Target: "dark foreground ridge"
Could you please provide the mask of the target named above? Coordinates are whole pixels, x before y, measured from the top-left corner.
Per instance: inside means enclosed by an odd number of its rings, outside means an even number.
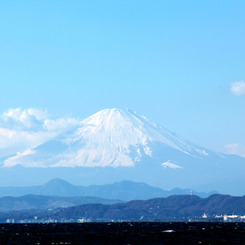
[[[223,244],[245,244],[245,223],[180,223],[176,222],[172,223],[160,223],[148,222],[128,223],[99,223],[69,224],[0,224],[0,238],[1,244],[37,244],[41,245],[48,244],[129,244],[173,244],[177,245],[182,244],[212,244],[216,245]]]
[[[157,198],[144,201],[145,200],[137,200],[124,203],[119,203],[110,205],[96,204],[87,204],[64,208],[44,210],[37,210],[15,211],[0,213],[0,223],[17,223],[40,222],[52,223],[53,222],[109,222],[114,221],[118,222],[127,221],[180,221],[198,221],[202,220],[209,221],[219,221],[229,217],[234,221],[245,221],[245,196],[241,197],[234,197],[227,195],[220,195],[216,194],[204,199],[197,196],[191,195],[186,196],[182,195],[178,196],[172,196],[165,198]]]

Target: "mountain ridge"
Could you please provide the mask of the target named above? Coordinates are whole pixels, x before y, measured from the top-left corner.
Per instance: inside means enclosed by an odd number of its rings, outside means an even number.
[[[116,182],[112,184],[101,185],[81,186],[73,185],[66,181],[65,180],[56,178],[51,180],[44,184],[39,186],[19,187],[0,187],[0,196],[10,196],[37,195],[51,196],[70,197],[87,196],[107,199],[114,200],[121,200],[126,201],[138,199],[139,200],[144,200],[152,198],[160,197],[164,197],[176,194],[190,194],[192,190],[188,189],[178,189],[170,191],[167,191],[157,187],[153,187],[146,184],[142,182],[138,182],[126,181]],[[206,197],[216,192],[208,193],[192,191],[193,193],[202,197]]]
[[[86,196],[80,197],[66,197],[54,196],[34,195],[30,194],[28,195],[17,197],[12,197],[10,196],[0,197],[0,212],[16,211],[20,210],[43,209],[43,210],[60,208],[61,207],[65,207],[76,206],[76,205],[97,203],[104,204],[110,204],[123,202],[121,200],[117,200],[103,199],[104,198]]]
[[[18,222],[24,219],[29,220],[33,220],[33,216],[38,215],[38,220],[56,220],[59,222],[76,222],[80,219],[91,222],[132,221],[164,221],[189,220],[189,218],[197,218],[203,221],[208,220],[202,217],[204,213],[214,221],[218,214],[221,218],[225,215],[237,215],[244,216],[245,212],[245,196],[241,197],[235,197],[228,195],[216,194],[204,199],[197,196],[184,195],[182,196],[177,195],[164,198],[156,198],[148,200],[135,200],[128,202],[108,205],[98,204],[87,204],[64,208],[59,208],[54,210],[46,211],[35,210],[14,212],[4,213],[0,213],[0,222],[6,222],[6,219],[13,218]]]

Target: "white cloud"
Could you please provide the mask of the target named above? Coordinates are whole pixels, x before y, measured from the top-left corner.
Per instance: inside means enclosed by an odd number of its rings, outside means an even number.
[[[232,82],[230,85],[230,89],[231,93],[232,93],[237,96],[241,96],[245,95],[245,81],[239,81],[235,82]]]
[[[68,128],[66,127],[75,126],[79,124],[78,120],[73,118],[61,118],[54,120],[50,119],[46,119],[43,124],[43,128],[50,131],[56,130],[55,131],[59,130],[63,131],[64,130]]]
[[[24,151],[29,148],[36,146],[79,124],[78,120],[74,118],[68,117],[54,119],[48,114],[47,110],[43,110],[31,108],[25,109],[18,108],[14,109],[10,109],[3,113],[0,117],[0,157],[8,156],[16,153]]]
[[[238,155],[244,157],[245,157],[245,146],[237,143],[233,144],[227,144],[225,147],[225,153],[229,154],[233,154]]]
[[[1,116],[0,126],[1,125],[3,125],[7,127],[12,127],[16,129],[29,129],[33,130],[35,127],[35,129],[40,128],[42,127],[42,123],[47,117],[48,119],[48,114],[46,110],[35,109],[31,108],[25,109],[18,108],[14,109],[10,109],[5,112]]]

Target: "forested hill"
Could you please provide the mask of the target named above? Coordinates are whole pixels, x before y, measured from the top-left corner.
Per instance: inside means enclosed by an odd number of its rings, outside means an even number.
[[[73,219],[71,220],[83,219],[93,221],[123,221],[162,220],[189,217],[200,217],[205,213],[210,217],[212,216],[230,214],[245,215],[245,196],[241,197],[234,197],[227,195],[220,195],[216,194],[204,199],[197,196],[186,195],[172,196],[165,198],[157,198],[144,201],[145,200],[139,200],[109,205],[97,204],[87,204],[66,208],[59,208],[55,210],[44,211],[40,212],[36,211],[4,213],[0,215],[0,219],[3,223],[6,218],[25,219],[31,219],[35,213],[38,214],[38,219],[53,219],[59,221]]]

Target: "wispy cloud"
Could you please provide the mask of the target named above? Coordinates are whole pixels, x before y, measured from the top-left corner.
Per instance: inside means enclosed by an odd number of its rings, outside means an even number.
[[[26,109],[16,108],[14,109],[10,109],[3,113],[0,117],[0,157],[8,156],[35,146],[38,145],[75,126],[80,122],[76,119],[71,117],[58,118],[54,118],[45,110],[30,108]]]
[[[228,154],[232,154],[241,155],[239,156],[245,157],[245,146],[237,143],[233,144],[227,144],[225,147],[225,152]]]
[[[241,96],[245,95],[245,81],[238,81],[230,83],[230,89],[231,93],[237,96]]]

